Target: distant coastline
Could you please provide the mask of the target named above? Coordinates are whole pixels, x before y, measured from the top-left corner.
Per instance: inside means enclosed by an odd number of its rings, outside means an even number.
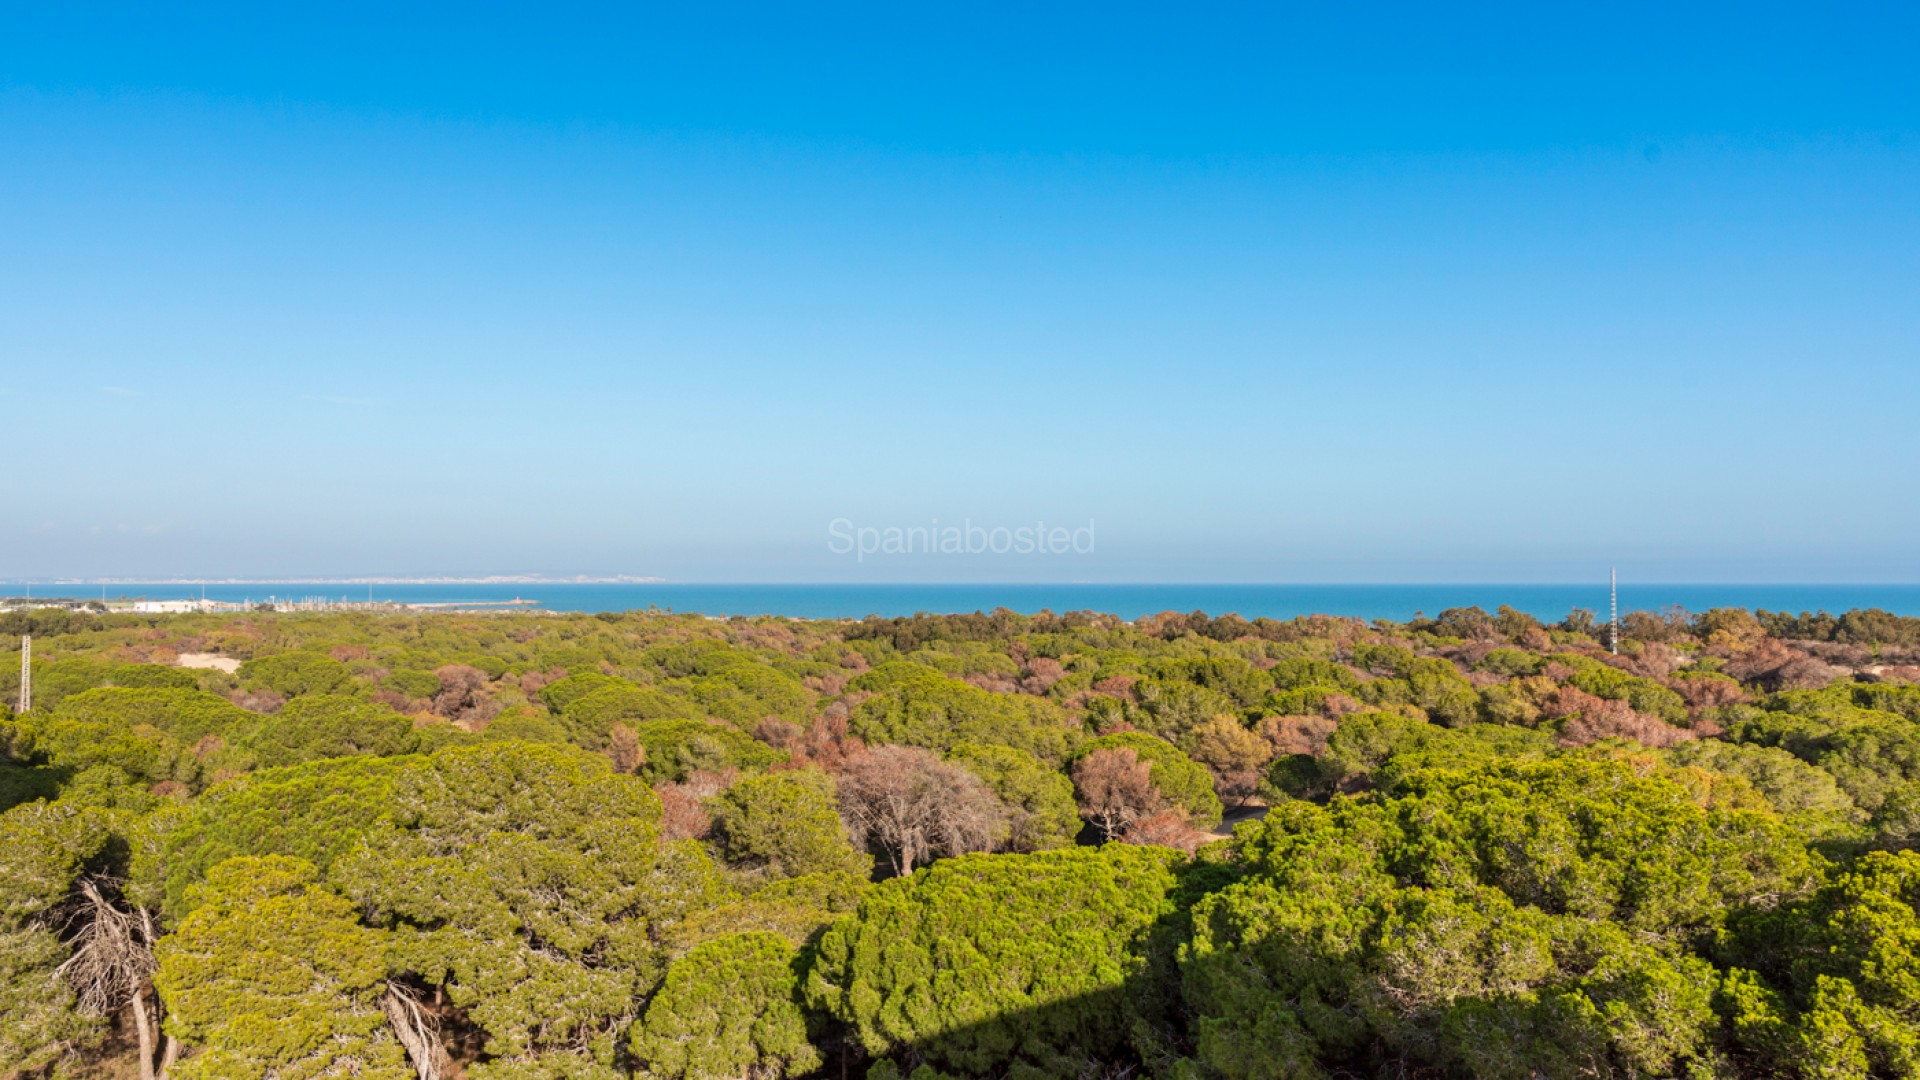
[[[127,601],[289,605],[302,609],[367,604],[399,607],[487,607],[595,613],[656,609],[712,616],[777,616],[818,619],[906,616],[917,612],[962,613],[1006,608],[1019,613],[1093,611],[1130,619],[1167,611],[1284,619],[1313,614],[1400,621],[1457,607],[1478,606],[1489,613],[1506,604],[1545,621],[1560,620],[1576,607],[1604,614],[1609,600],[1606,581],[1553,584],[1309,585],[891,584],[721,584],[504,578],[487,581],[292,581],[281,583],[171,583],[151,581],[63,585],[0,583],[0,596],[50,598],[60,594],[107,605]],[[1721,606],[1800,613],[1874,608],[1920,618],[1920,584],[1742,585],[1663,584],[1634,581],[1620,584],[1621,611],[1664,611],[1676,606],[1697,613]]]
[[[662,584],[666,580],[660,577],[627,575],[599,576],[491,575],[487,576],[361,576],[357,577],[197,578],[106,577],[25,579],[19,584],[60,586],[67,585],[105,586],[148,585],[175,586],[321,585],[579,585]]]

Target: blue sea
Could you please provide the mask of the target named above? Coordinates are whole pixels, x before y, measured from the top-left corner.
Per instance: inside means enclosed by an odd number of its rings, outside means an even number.
[[[716,616],[765,614],[825,619],[984,611],[1003,607],[1022,613],[1087,610],[1132,618],[1168,610],[1282,619],[1312,613],[1399,620],[1461,606],[1478,606],[1490,612],[1504,604],[1548,620],[1558,620],[1578,606],[1605,618],[1608,600],[1605,581],[1591,584],[1201,585],[1003,584],[492,584],[374,585],[370,595],[381,601],[448,604],[529,598],[543,610],[597,613],[651,608]],[[1621,584],[1621,611],[1683,608],[1694,613],[1723,605],[1797,612],[1876,607],[1904,615],[1920,616],[1920,585]],[[227,601],[309,598],[366,601],[369,588],[335,583],[206,585],[206,598]],[[107,599],[187,599],[202,596],[201,585],[121,584],[104,588]],[[3,595],[101,597],[100,586],[0,584]]]

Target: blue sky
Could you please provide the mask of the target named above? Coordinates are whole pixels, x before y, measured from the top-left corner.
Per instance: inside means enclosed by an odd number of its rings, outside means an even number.
[[[1550,581],[1596,578],[1612,563],[1639,581],[1919,581],[1920,225],[1920,9],[1907,5],[1146,6],[1104,5],[366,6],[12,5],[0,13],[0,410],[8,433],[0,575],[641,574],[681,580]],[[1093,553],[847,558],[828,549],[834,520],[869,526],[1094,524]]]

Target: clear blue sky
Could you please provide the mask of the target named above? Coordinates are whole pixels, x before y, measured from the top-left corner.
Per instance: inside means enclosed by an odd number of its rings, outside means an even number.
[[[7,435],[0,575],[254,575],[532,572],[659,575],[679,580],[1505,581],[1594,579],[1612,562],[1639,581],[1920,581],[1920,458],[1920,8],[1912,4],[1272,5],[986,4],[784,5],[8,5],[0,15],[0,415]],[[829,551],[830,524],[922,526],[1095,523],[1092,555],[851,559]]]

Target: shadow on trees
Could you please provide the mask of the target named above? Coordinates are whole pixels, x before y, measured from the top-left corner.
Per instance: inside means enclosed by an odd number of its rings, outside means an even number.
[[[37,766],[25,763],[0,761],[0,813],[41,798],[50,802],[59,796],[72,778],[73,770],[65,767]],[[0,753],[4,753],[4,747],[0,745]]]
[[[964,984],[964,972],[938,971],[931,981],[931,992],[897,1003],[907,1021],[930,1033],[911,1041],[863,1045],[859,1029],[836,1021],[821,1043],[827,1062],[817,1076],[835,1078],[892,1077],[936,1080],[940,1077],[1003,1077],[1013,1080],[1052,1078],[1109,1078],[1167,1074],[1167,1065],[1191,1055],[1176,952],[1191,936],[1190,910],[1201,896],[1231,883],[1237,872],[1220,864],[1190,863],[1179,868],[1169,909],[1128,944],[1126,974],[1117,982],[1061,999],[1008,1006],[981,1017],[978,1002],[987,989]],[[966,1010],[977,1015],[942,1026],[941,1017]],[[1020,988],[1029,996],[1046,992],[1042,986]]]
[[[876,1056],[860,1045],[857,1036],[842,1029],[825,1045],[827,1064],[816,1076],[847,1078],[915,1077],[920,1080],[938,1077],[1003,1077],[1036,1080],[1045,1077],[1107,1078],[1142,1074],[1143,1058],[1127,1036],[1136,988],[1128,985],[1038,1006],[1009,1010],[982,1022],[959,1024],[936,1036],[892,1047]]]

